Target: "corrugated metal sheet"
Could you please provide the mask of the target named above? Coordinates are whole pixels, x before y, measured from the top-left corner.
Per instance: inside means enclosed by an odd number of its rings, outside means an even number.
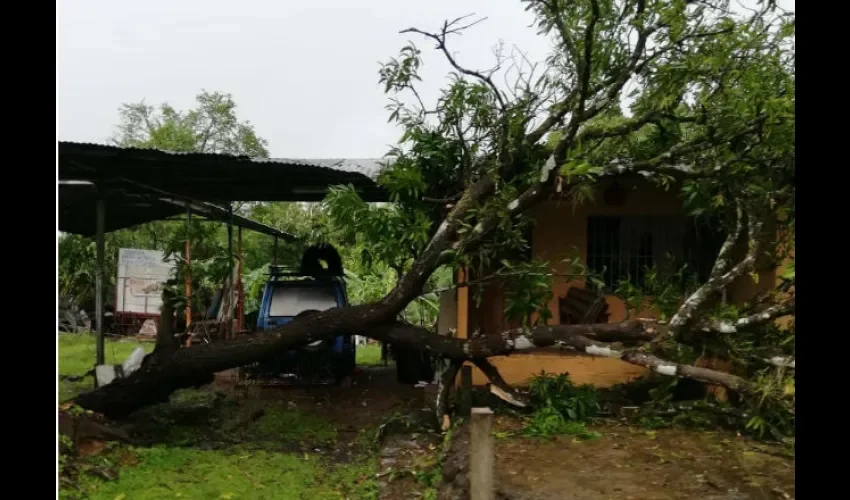
[[[384,166],[387,160],[377,159],[314,159],[292,158],[253,158],[252,161],[259,163],[267,163],[291,165],[300,165],[312,167],[326,168],[338,171],[356,173],[364,175],[372,180],[376,180],[381,170]]]
[[[331,185],[352,185],[368,201],[386,201],[387,195],[374,181],[382,167],[381,159],[311,159],[281,158],[269,159],[219,154],[185,153],[81,143],[59,142],[59,180],[87,180],[103,185],[120,178],[145,183],[155,188],[209,202],[238,201],[321,201]]]
[[[89,235],[94,234],[96,199],[100,192],[107,200],[106,226],[108,231],[180,214],[181,209],[168,204],[159,203],[150,196],[151,188],[194,200],[218,205],[232,201],[321,201],[330,187],[336,185],[351,185],[368,201],[385,201],[388,195],[374,181],[382,167],[380,159],[267,159],[242,156],[174,152],[83,143],[59,142],[59,231]],[[87,181],[93,184],[82,184],[67,181]]]
[[[212,158],[227,159],[232,161],[287,166],[299,166],[319,168],[352,173],[358,173],[375,180],[386,162],[384,159],[374,158],[349,159],[345,158],[265,158],[213,153],[182,152],[145,148],[122,147],[92,143],[85,143],[69,141],[60,141],[60,156],[63,149],[86,151],[93,154],[110,152],[143,155],[165,155],[182,157],[188,160],[195,158]]]

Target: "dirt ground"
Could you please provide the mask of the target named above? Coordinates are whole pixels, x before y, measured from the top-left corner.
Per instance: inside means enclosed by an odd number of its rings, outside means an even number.
[[[586,442],[566,435],[549,441],[521,436],[522,421],[515,416],[497,415],[494,425],[496,441],[496,475],[499,489],[515,500],[557,499],[595,500],[608,499],[794,499],[794,461],[788,448],[764,445],[728,432],[702,432],[672,429],[651,430],[608,422],[589,426],[602,437]],[[381,446],[375,455],[379,500],[434,499],[440,479],[437,464],[444,438],[426,427],[434,417],[429,407],[433,404],[435,387],[418,388],[397,385],[392,366],[365,368],[348,388],[331,386],[234,388],[230,377],[223,374],[212,388],[233,403],[222,403],[223,412],[232,412],[233,426],[251,428],[246,418],[259,423],[258,416],[280,407],[302,413],[316,420],[309,428],[321,433],[327,427],[336,436],[330,445],[315,436],[303,438],[298,446],[338,463],[365,458],[359,444],[365,430],[380,435]],[[186,445],[214,449],[230,446],[233,433],[211,431],[203,436],[196,436]],[[159,442],[172,442],[179,434],[179,420],[171,416],[171,429]],[[283,432],[303,437],[302,430],[272,428],[265,431],[274,435]],[[241,443],[252,435],[240,436]],[[373,441],[374,435],[364,437]]]
[[[380,424],[385,419],[393,415],[406,415],[425,406],[429,389],[422,389],[396,384],[394,366],[360,368],[350,387],[346,388],[334,385],[292,386],[251,385],[234,388],[229,374],[220,374],[217,378],[217,389],[224,391],[229,391],[232,397],[245,403],[257,404],[266,401],[287,401],[293,408],[315,414],[328,421],[337,428],[338,432],[356,432],[361,429]]]
[[[494,432],[496,436],[496,472],[500,487],[519,499],[572,499],[581,500],[622,499],[648,500],[675,499],[794,499],[794,461],[788,448],[762,444],[726,431],[709,432],[675,429],[648,430],[638,427],[612,423],[594,424],[591,429],[602,434],[600,439],[584,441],[568,436],[545,440],[519,436],[522,424],[517,418],[503,415],[496,418]],[[390,421],[378,458],[378,471],[381,500],[398,500],[421,497],[435,481],[423,473],[436,462],[442,440],[439,435],[422,431],[421,426],[429,417],[426,409],[433,396],[434,386],[422,389],[396,385],[392,369],[373,369],[364,373],[350,390],[334,388],[288,390],[292,394],[315,399],[319,414],[337,424],[337,429],[355,429]]]
[[[609,424],[590,427],[603,435],[600,439],[588,441],[565,437],[549,441],[517,437],[496,440],[496,474],[508,491],[523,493],[516,496],[525,499],[579,499],[583,500],[622,499],[648,500],[687,499],[777,499],[794,498],[794,461],[782,450],[756,443],[728,432],[702,432],[672,429],[650,431],[630,426]],[[496,425],[496,433],[518,431],[517,421],[507,418],[498,418]]]

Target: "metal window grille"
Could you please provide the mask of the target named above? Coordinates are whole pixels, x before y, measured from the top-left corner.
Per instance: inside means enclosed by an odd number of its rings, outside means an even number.
[[[712,224],[698,224],[696,220],[690,217],[662,216],[590,216],[587,222],[587,265],[594,272],[601,273],[605,291],[609,292],[616,288],[619,281],[628,280],[637,286],[645,285],[647,269],[654,267],[661,271],[675,272],[684,264],[688,264],[690,270],[698,274],[700,279],[705,279],[717,254],[722,237]]]

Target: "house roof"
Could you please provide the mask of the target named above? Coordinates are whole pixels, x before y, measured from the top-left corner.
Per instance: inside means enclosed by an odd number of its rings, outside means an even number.
[[[381,167],[378,159],[260,159],[228,155],[183,153],[67,142],[59,142],[58,218],[60,231],[90,236],[96,233],[96,201],[101,196],[106,202],[105,228],[107,232],[151,221],[172,217],[190,211],[208,218],[225,221],[230,220],[230,214],[220,205],[232,201],[320,201],[332,185],[352,185],[366,201],[386,201],[387,195],[374,181]],[[293,236],[243,217],[233,215],[234,224],[287,239]]]

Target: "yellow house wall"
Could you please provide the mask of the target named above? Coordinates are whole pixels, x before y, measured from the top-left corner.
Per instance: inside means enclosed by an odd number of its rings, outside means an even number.
[[[674,190],[666,191],[642,179],[617,181],[629,192],[624,203],[616,207],[606,206],[600,194],[610,185],[610,181],[600,185],[594,200],[575,207],[569,202],[548,202],[535,208],[532,215],[536,222],[532,238],[532,256],[550,261],[553,273],[564,274],[570,271],[564,260],[578,254],[586,264],[587,217],[599,215],[623,216],[628,215],[686,215]],[[543,351],[490,358],[509,384],[525,385],[532,376],[544,370],[549,373],[568,373],[577,384],[587,383],[602,387],[629,381],[646,374],[646,369],[615,359],[593,357],[577,353],[547,352]],[[503,291],[496,286],[484,290],[478,308],[470,299],[469,332],[478,329],[484,332],[501,331],[510,327],[504,317]],[[761,273],[757,283],[749,276],[744,276],[729,287],[728,300],[737,302],[745,300],[775,284],[775,269]],[[571,281],[567,278],[555,278],[553,286],[554,297],[548,306],[552,316],[550,324],[559,324],[558,298],[564,296],[571,285],[584,285],[580,280]],[[623,301],[608,294],[609,322],[618,322],[628,318],[627,309]],[[487,377],[474,367],[472,383],[479,385],[487,383]],[[656,317],[654,310],[638,312],[638,317]]]

